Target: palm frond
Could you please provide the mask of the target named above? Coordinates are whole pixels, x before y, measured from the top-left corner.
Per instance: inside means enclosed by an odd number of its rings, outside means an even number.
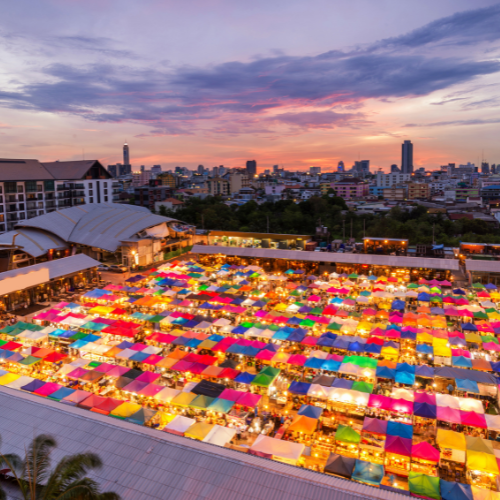
[[[31,497],[35,499],[38,485],[44,484],[49,476],[51,463],[50,456],[53,449],[56,445],[56,440],[51,436],[42,434],[35,437],[26,451],[25,465],[22,478],[29,486]]]

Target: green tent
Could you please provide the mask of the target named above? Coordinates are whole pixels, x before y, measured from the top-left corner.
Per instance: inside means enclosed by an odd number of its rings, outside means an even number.
[[[473,313],[474,318],[479,319],[486,319],[487,321],[488,317],[487,314],[481,311],[478,311]]]
[[[309,314],[316,315],[321,315],[324,309],[316,307],[312,309]]]
[[[348,275],[348,278],[351,279],[357,279],[359,277],[358,274],[354,273],[350,273],[352,274]]]
[[[279,374],[281,370],[270,366],[268,366],[261,371],[254,379],[250,384],[263,387],[268,387],[272,384]]]
[[[372,292],[368,291],[365,290],[365,291],[360,292],[360,295],[363,296],[371,296]]]
[[[165,319],[165,316],[160,315],[156,315],[149,319],[150,322],[154,323],[158,323],[162,320]]]
[[[410,289],[417,289],[418,287],[419,286],[415,283],[411,283],[407,285],[407,288]]]
[[[430,298],[430,302],[442,302],[443,300],[444,299],[440,296],[433,296],[431,297]]]
[[[309,319],[306,319],[300,322],[299,326],[304,327],[313,327],[315,323],[313,320]]]
[[[430,291],[433,293],[437,293],[441,294],[442,292],[442,290],[440,288],[436,287],[432,287]]]
[[[340,424],[337,429],[335,436],[335,440],[344,442],[349,443],[360,443],[360,434],[352,428],[352,427]]]
[[[475,283],[471,286],[474,288],[479,289],[483,289],[486,287],[480,283]]]
[[[413,472],[409,472],[409,485],[410,493],[416,495],[430,498],[440,500],[440,481],[439,477],[434,477],[419,473]]]
[[[370,368],[375,369],[377,368],[378,360],[373,358],[369,358],[364,356],[358,356],[354,355],[343,358],[343,363],[351,363],[363,368]]]
[[[76,333],[70,337],[70,340],[74,341],[79,340],[83,338],[87,337],[88,333],[78,332]]]
[[[493,342],[497,344],[500,344],[498,338],[491,335],[485,335],[481,337],[482,342],[484,343],[489,342]]]
[[[231,410],[235,403],[235,402],[219,398],[216,398],[208,407],[207,409],[211,411],[222,413],[227,413]]]
[[[96,368],[102,364],[101,362],[95,361],[91,361],[88,365],[88,367],[92,368]]]
[[[126,421],[140,425],[143,425],[150,421],[156,414],[158,412],[150,408],[144,408],[144,407],[139,410],[130,416],[124,419]]]
[[[337,331],[341,331],[340,330],[342,326],[341,324],[338,324],[334,322],[335,323],[332,323],[327,326],[327,330]]]
[[[33,365],[41,361],[41,358],[39,358],[29,355],[24,359],[20,361],[20,364],[24,365],[29,366]]]
[[[367,393],[371,394],[373,390],[373,384],[362,381],[355,381],[352,387],[353,390],[356,390],[360,392]]]
[[[254,323],[249,322],[245,322],[240,325],[244,328],[250,328],[254,326]]]
[[[205,395],[199,395],[191,401],[188,406],[197,409],[205,409],[216,399]]]

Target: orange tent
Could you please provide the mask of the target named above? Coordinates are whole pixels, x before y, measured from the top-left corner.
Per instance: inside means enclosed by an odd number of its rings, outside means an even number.
[[[301,432],[305,434],[313,434],[315,431],[317,426],[318,420],[302,415],[296,417],[292,422],[287,430],[290,431]]]

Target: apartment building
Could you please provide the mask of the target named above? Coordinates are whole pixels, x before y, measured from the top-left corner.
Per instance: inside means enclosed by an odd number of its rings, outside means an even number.
[[[34,159],[0,159],[0,233],[11,230],[18,222],[61,209],[91,203],[105,203],[112,202],[114,194],[118,192],[119,185],[102,165],[97,160],[42,163]]]
[[[407,182],[411,180],[411,174],[407,173],[393,172],[385,174],[385,173],[379,171],[376,175],[376,186],[381,188],[390,187]]]
[[[221,177],[214,177],[208,180],[207,179],[207,184],[208,192],[210,196],[229,196],[231,192],[231,183],[227,180]]]
[[[408,199],[427,199],[430,197],[431,191],[430,185],[426,183],[408,183]]]

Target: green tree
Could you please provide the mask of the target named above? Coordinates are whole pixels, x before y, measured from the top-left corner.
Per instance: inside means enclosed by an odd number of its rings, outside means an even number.
[[[67,456],[61,459],[54,469],[51,469],[51,455],[57,444],[53,437],[42,434],[34,438],[25,453],[25,458],[21,459],[18,455],[0,453],[1,466],[9,468],[16,481],[24,500],[120,500],[120,496],[112,492],[101,492],[98,483],[94,480],[87,477],[88,472],[102,468],[102,462],[98,455],[89,452]],[[5,492],[0,489],[0,499],[6,498]]]
[[[164,205],[160,205],[159,208],[159,215],[163,216],[167,216],[168,212],[166,207]]]

